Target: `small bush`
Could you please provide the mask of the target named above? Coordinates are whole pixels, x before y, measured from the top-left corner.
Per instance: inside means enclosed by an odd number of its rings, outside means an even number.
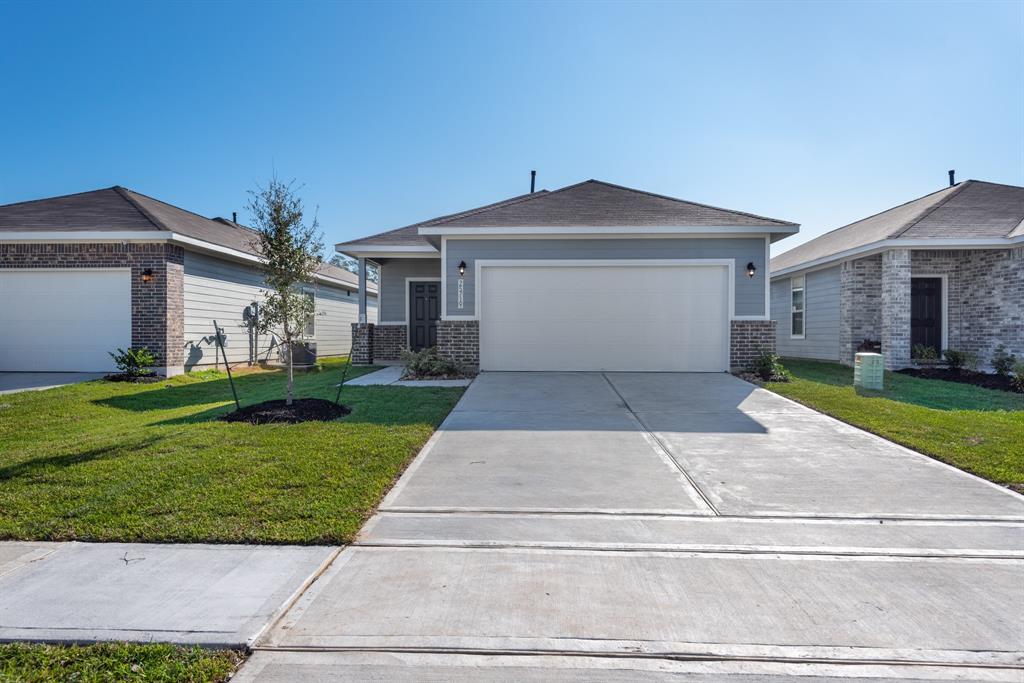
[[[978,356],[970,352],[951,349],[947,349],[942,353],[950,370],[958,372],[965,368],[973,370],[977,368],[978,364]]]
[[[139,377],[152,374],[151,368],[156,364],[156,358],[144,347],[134,348],[130,347],[126,349],[117,348],[115,352],[109,352],[116,366],[121,373],[130,377]]]
[[[857,347],[857,352],[866,352],[881,353],[881,343],[882,342],[868,339],[864,339]]]
[[[1001,376],[1007,376],[1012,372],[1017,360],[1016,355],[1007,351],[1005,344],[1000,343],[996,346],[991,360],[991,364],[996,373]]]
[[[1024,361],[1018,359],[1014,364],[1012,368],[1013,375],[1011,381],[1012,386],[1019,392],[1024,393]]]
[[[931,346],[923,344],[914,344],[911,350],[911,358],[915,360],[927,362],[935,361],[939,360],[939,355],[937,350]]]
[[[786,369],[780,361],[780,357],[776,354],[766,350],[761,350],[750,370],[764,381],[787,382],[791,379],[791,375]]]
[[[418,352],[404,350],[401,355],[401,360],[404,366],[404,376],[414,378],[448,378],[459,377],[461,373],[460,368],[453,362],[440,356],[436,347],[431,347]]]

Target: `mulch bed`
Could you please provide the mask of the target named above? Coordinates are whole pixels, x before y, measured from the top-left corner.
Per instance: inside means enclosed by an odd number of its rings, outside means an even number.
[[[931,367],[923,368],[907,368],[896,371],[902,374],[925,379],[934,379],[969,384],[984,388],[1019,393],[1024,393],[1015,388],[1012,383],[1011,377],[968,370],[955,371],[947,368]]]
[[[153,373],[142,375],[132,375],[124,373],[114,373],[103,376],[106,381],[117,382],[139,383],[144,384],[160,382],[163,378]]]
[[[221,420],[229,422],[246,422],[257,425],[279,423],[293,424],[309,421],[330,421],[349,414],[351,409],[324,399],[314,398],[294,399],[290,407],[283,399],[268,401],[244,407],[221,417]]]

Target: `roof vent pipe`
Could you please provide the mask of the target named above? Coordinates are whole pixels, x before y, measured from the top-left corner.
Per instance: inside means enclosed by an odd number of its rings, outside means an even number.
[[[536,170],[531,170],[531,174],[530,191],[531,194],[535,192]]]
[[[237,224],[237,212],[232,212],[232,222]]]
[[[948,171],[949,179],[949,185],[951,186],[955,185],[955,170],[950,170]]]

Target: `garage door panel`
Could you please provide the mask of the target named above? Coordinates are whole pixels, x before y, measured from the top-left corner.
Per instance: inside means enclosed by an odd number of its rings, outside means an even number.
[[[665,265],[653,266],[552,266],[484,266],[481,275],[481,367],[486,370],[628,370],[667,371],[721,371],[727,369],[728,323],[728,269],[724,266]]]
[[[113,370],[113,364],[108,352],[131,344],[131,308],[130,275],[129,270],[69,269],[51,270],[0,271],[0,319],[3,329],[0,339],[0,371],[70,371],[99,372]]]

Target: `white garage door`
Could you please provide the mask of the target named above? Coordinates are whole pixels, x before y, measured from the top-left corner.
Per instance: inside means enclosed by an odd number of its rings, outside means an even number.
[[[129,270],[68,269],[64,270],[0,270],[0,371],[67,371],[100,372],[114,369],[108,352],[131,344],[131,299]]]
[[[548,370],[721,371],[728,369],[729,290],[728,269],[725,265],[568,266],[560,265],[500,266],[482,265],[479,285],[481,369],[488,370]]]

